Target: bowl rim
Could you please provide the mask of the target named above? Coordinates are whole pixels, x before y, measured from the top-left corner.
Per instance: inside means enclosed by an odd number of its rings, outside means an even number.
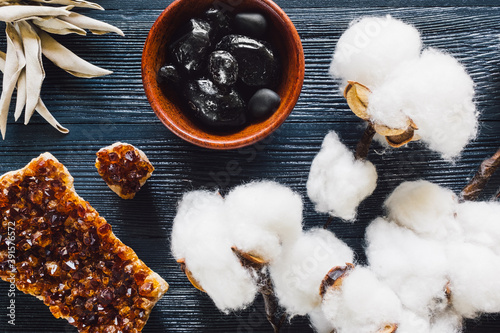
[[[289,27],[289,32],[297,50],[296,54],[298,66],[297,71],[297,79],[294,80],[290,88],[290,97],[282,107],[285,108],[272,122],[265,127],[247,136],[224,140],[212,138],[210,133],[204,132],[204,136],[196,135],[188,131],[176,124],[175,119],[168,114],[161,106],[157,96],[153,93],[153,89],[147,88],[153,85],[158,85],[155,72],[147,69],[149,65],[147,55],[156,31],[161,28],[160,23],[185,0],[175,0],[158,16],[151,28],[145,42],[141,59],[141,73],[144,91],[151,107],[162,123],[172,132],[179,137],[195,145],[206,148],[218,150],[226,150],[242,148],[254,144],[268,136],[280,127],[285,121],[293,110],[300,96],[304,82],[305,72],[305,60],[303,46],[299,35],[295,26],[291,20],[281,7],[271,0],[253,0],[259,2],[277,14],[285,26]]]

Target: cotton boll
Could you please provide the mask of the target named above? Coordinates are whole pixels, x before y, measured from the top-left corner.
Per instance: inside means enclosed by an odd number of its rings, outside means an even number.
[[[500,204],[497,202],[465,202],[459,205],[457,213],[458,215],[457,220],[464,229],[465,241],[488,247],[498,255],[500,255],[500,223],[499,219],[500,215]]]
[[[329,72],[335,77],[341,78],[345,84],[350,80],[359,82],[370,87],[380,84],[400,64],[418,57],[420,53],[422,45],[419,32],[412,26],[389,16],[384,17],[367,17],[357,21],[353,21],[350,26],[343,34],[338,41]]]
[[[474,102],[474,83],[462,65],[453,57],[432,48],[424,51],[419,59],[402,65],[380,86],[372,90],[367,111],[374,122],[383,124],[390,127],[402,128],[403,114],[413,120],[418,127],[417,134],[421,137],[422,141],[428,144],[429,148],[442,154],[444,158],[449,159],[457,156],[468,142],[476,136],[478,124],[478,114]]]
[[[388,285],[398,296],[405,307],[420,317],[428,318],[444,311],[448,305],[445,289],[448,282],[448,260],[445,245],[441,242],[421,237],[410,230],[380,218],[370,224],[367,230],[365,239],[367,244],[366,253],[370,267],[384,283]]]
[[[302,234],[302,213],[303,205],[300,195],[288,188],[277,183],[268,181],[261,181],[237,187],[226,196],[225,206],[228,216],[227,221],[230,225],[234,244],[238,249],[257,256],[269,262],[274,260],[281,252],[282,244],[293,242]]]
[[[473,244],[458,242],[449,246],[448,250],[450,273],[450,281],[451,297],[454,308],[459,314],[467,318],[473,318],[482,313],[493,313],[500,312],[500,272],[500,257],[487,248]]]
[[[435,238],[448,238],[460,234],[461,228],[455,220],[454,216],[457,210],[458,202],[456,195],[450,190],[424,180],[405,182],[398,186],[385,202],[384,204],[388,212],[389,219],[414,231],[419,234]]]
[[[353,263],[354,255],[351,249],[341,241],[335,237],[333,233],[323,229],[312,229],[304,234],[293,244],[284,247],[280,257],[276,261],[270,265],[270,272],[274,283],[276,295],[277,295],[281,305],[285,308],[290,315],[305,315],[313,311],[320,306],[321,302],[320,289],[321,283],[331,269],[338,266],[344,266],[348,263]]]
[[[321,308],[318,308],[308,314],[312,327],[316,333],[331,333],[334,331],[335,327],[328,321],[323,312]]]
[[[257,291],[257,287],[249,271],[244,268],[231,250],[232,243],[227,225],[224,220],[224,201],[219,194],[202,191],[195,191],[185,194],[179,205],[177,214],[174,220],[172,236],[172,252],[176,259],[184,259],[187,267],[191,272],[193,276],[212,299],[220,310],[226,312],[241,309],[253,302]]]
[[[312,163],[307,186],[308,195],[312,202],[315,203],[317,212],[328,213],[346,220],[353,220],[356,215],[356,211],[359,204],[375,190],[377,182],[377,173],[373,164],[367,161],[356,160],[351,152],[343,145],[335,132],[330,132],[324,139],[321,150],[315,158]]]
[[[357,267],[348,275],[343,280],[342,285],[339,289],[330,288],[324,296],[322,304],[322,309],[325,316],[335,327],[338,333],[377,332],[389,324],[396,324],[400,321],[402,312],[402,307],[398,298],[391,289],[377,279],[376,275],[367,268],[361,267]]]

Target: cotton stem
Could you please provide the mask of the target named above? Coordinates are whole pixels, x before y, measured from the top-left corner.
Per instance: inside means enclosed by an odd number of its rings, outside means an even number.
[[[371,145],[373,138],[376,133],[375,129],[371,122],[368,122],[368,125],[362,137],[358,143],[356,150],[355,156],[356,160],[365,160],[368,156],[368,155]]]
[[[473,201],[477,199],[494,173],[500,166],[500,149],[491,157],[483,161],[478,170],[476,174],[469,183],[463,190],[461,194],[464,200]]]
[[[273,283],[266,266],[268,264],[253,259],[256,258],[241,251],[235,247],[231,249],[239,259],[242,265],[247,269],[255,271],[257,275],[257,282],[259,286],[259,292],[263,297],[265,306],[266,316],[274,331],[276,333],[280,332],[281,327],[286,318],[286,314],[280,308],[278,299],[275,293]]]

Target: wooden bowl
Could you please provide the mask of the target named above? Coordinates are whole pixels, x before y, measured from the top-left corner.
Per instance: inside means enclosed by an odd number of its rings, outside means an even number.
[[[176,0],[162,12],[151,29],[145,43],[142,58],[142,76],[144,88],[151,106],[160,120],[174,133],[187,141],[199,146],[214,149],[235,149],[253,144],[269,135],[279,127],[286,119],[293,109],[299,97],[303,85],[305,65],[303,50],[300,38],[292,22],[279,6],[270,0],[203,0]],[[165,64],[167,56],[167,48],[171,37],[177,29],[191,18],[198,17],[215,3],[220,10],[224,8],[232,13],[245,12],[259,12],[266,16],[269,22],[269,38],[272,45],[277,52],[281,63],[282,71],[282,79],[277,91],[282,101],[280,106],[276,112],[268,118],[259,122],[250,124],[235,133],[223,134],[211,133],[191,120],[180,107],[174,90],[158,83],[157,74],[161,66]]]

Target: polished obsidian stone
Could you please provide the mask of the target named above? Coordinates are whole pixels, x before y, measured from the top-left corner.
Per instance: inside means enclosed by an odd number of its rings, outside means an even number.
[[[281,98],[277,93],[272,90],[264,88],[257,91],[252,97],[249,101],[248,105],[248,109],[251,116],[256,119],[261,119],[269,116],[276,111],[279,106],[281,102]]]
[[[233,86],[236,82],[238,78],[238,64],[235,58],[229,53],[225,51],[215,51],[210,55],[209,60],[209,69],[210,75],[213,81],[217,84],[223,86]]]
[[[267,31],[268,25],[266,18],[262,14],[256,13],[240,13],[235,16],[234,23],[237,32],[241,34],[246,35],[257,38],[261,38],[265,33]]]
[[[171,54],[175,62],[186,72],[191,75],[202,70],[205,66],[208,55],[210,51],[211,43],[211,35],[212,29],[209,23],[200,19],[191,19],[187,24],[180,29],[174,37],[174,40],[170,47]]]
[[[256,87],[271,87],[275,85],[278,79],[278,62],[275,54],[267,43],[245,36],[232,34],[224,37],[219,43],[216,48],[218,50],[223,50],[232,54],[238,62],[239,70],[239,76],[240,80],[249,86]]]
[[[178,87],[180,84],[182,79],[180,74],[177,69],[174,65],[166,65],[161,67],[159,72],[158,75],[158,81],[161,83],[168,82],[166,83],[173,85],[171,86]]]
[[[188,102],[189,108],[196,118],[204,124],[213,128],[224,129],[228,129],[242,126],[246,121],[246,104],[237,92],[233,89],[229,88],[229,90],[220,89],[215,83],[208,79],[191,80],[184,89],[184,95]]]
[[[215,8],[211,8],[205,12],[202,18],[207,21],[210,25],[212,29],[212,38],[217,41],[218,41],[224,36],[231,33],[231,31],[233,24],[233,19],[227,12],[220,9]]]

